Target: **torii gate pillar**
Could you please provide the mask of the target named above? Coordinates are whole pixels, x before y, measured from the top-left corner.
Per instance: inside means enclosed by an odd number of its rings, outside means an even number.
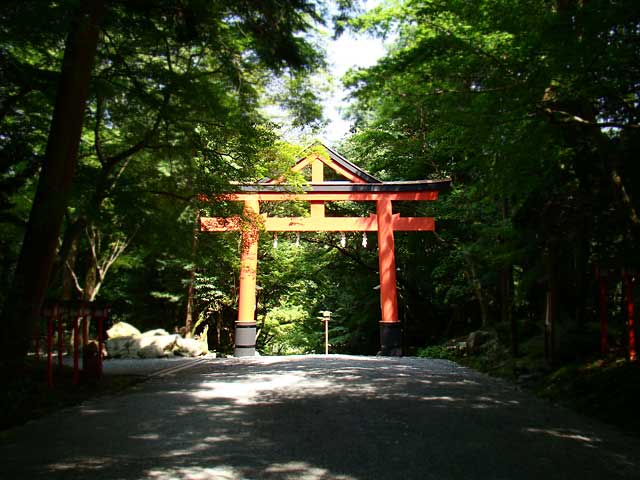
[[[238,319],[235,326],[235,343],[234,356],[238,357],[255,356],[256,332],[256,322],[255,318],[256,302],[256,285],[258,250],[259,231],[255,222],[246,222],[242,231],[239,301]],[[244,204],[244,218],[258,218],[259,212],[259,202],[257,198],[248,198]]]
[[[380,354],[386,356],[402,356],[402,333],[398,316],[395,255],[394,250],[394,239],[392,203],[388,196],[377,200],[378,236],[378,245],[380,288],[381,318],[380,325],[380,341],[381,347]]]

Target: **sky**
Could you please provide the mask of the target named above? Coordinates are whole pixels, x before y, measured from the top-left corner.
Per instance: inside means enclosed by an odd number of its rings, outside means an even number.
[[[339,80],[351,67],[367,67],[373,65],[385,52],[382,39],[361,35],[357,35],[347,32],[337,39],[330,41],[327,47],[327,53],[331,76],[335,79],[335,91],[326,100],[324,105],[325,115],[330,122],[321,135],[329,144],[334,144],[348,133],[350,126],[349,122],[341,118],[340,112],[347,104],[345,100],[347,93]],[[367,1],[367,6],[371,3]]]
[[[340,81],[341,77],[352,67],[367,67],[373,65],[386,51],[382,40],[378,38],[373,38],[368,35],[346,32],[336,39],[332,39],[332,32],[327,31],[324,45],[327,53],[328,71],[333,80],[333,91],[327,94],[323,104],[324,114],[329,123],[316,137],[322,140],[330,146],[334,146],[349,133],[350,122],[342,119],[341,112],[347,105],[346,97],[348,93]],[[287,115],[279,106],[271,105],[266,108],[265,113],[282,126],[281,133],[285,140],[294,143],[300,143],[303,134],[298,130],[287,126]],[[382,0],[363,0],[361,5],[366,11],[380,4]]]

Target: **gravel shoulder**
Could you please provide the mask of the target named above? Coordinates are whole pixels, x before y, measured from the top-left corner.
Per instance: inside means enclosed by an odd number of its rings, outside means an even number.
[[[215,358],[216,357],[198,357],[194,358],[184,357],[170,357],[166,358],[134,359],[108,359],[103,362],[103,373],[106,375],[136,375],[143,376],[156,375],[166,371],[198,364]]]
[[[640,443],[610,428],[535,398],[509,384],[441,359],[327,356],[206,359],[181,370],[167,370],[119,395],[97,399],[17,428],[0,435],[0,468],[3,478],[194,479],[380,479],[623,479],[640,478]]]

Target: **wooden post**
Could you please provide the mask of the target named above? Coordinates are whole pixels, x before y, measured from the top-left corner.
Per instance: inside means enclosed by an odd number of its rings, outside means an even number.
[[[323,314],[322,321],[324,322],[325,336],[325,355],[329,355],[329,324],[331,316],[331,312],[329,311],[325,311],[321,313]]]
[[[627,318],[628,334],[629,356],[629,360],[633,362],[637,361],[635,330],[634,307],[634,286],[635,280],[634,275],[627,271],[623,271],[623,276],[626,294]]]
[[[78,324],[80,319],[79,315],[72,312],[74,320],[73,321],[73,384],[76,385],[79,383],[79,326]]]
[[[94,314],[97,318],[97,326],[98,330],[97,334],[98,340],[98,378],[102,378],[103,368],[103,347],[104,343],[103,332],[105,323],[108,319],[109,313],[109,308],[106,308],[95,311]]]
[[[322,161],[317,158],[312,164],[312,183],[315,184],[322,183],[324,180],[324,165]],[[316,218],[325,217],[325,206],[324,201],[320,200],[314,200],[310,202],[310,209],[311,217]]]
[[[47,317],[47,382],[49,388],[53,388],[53,368],[52,364],[53,336],[53,319],[54,315],[53,312]],[[56,306],[53,310],[55,311]]]
[[[255,356],[256,324],[255,320],[256,298],[256,287],[257,265],[259,231],[256,223],[259,215],[259,202],[257,197],[245,200],[244,211],[245,220],[242,231],[239,301],[238,319],[235,330],[235,348],[234,355],[238,357]]]
[[[61,370],[63,366],[63,318],[62,311],[57,310],[56,320],[57,324],[57,341],[58,363],[58,368]]]
[[[402,356],[401,339],[402,335],[398,315],[395,256],[394,251],[394,240],[392,202],[388,197],[383,197],[377,201],[378,238],[380,287],[381,317],[380,328],[381,348],[380,355],[397,356]]]
[[[82,344],[85,348],[89,341],[89,313],[86,308],[87,307],[82,307],[84,316],[83,317],[83,321],[82,326],[83,330],[82,337]]]

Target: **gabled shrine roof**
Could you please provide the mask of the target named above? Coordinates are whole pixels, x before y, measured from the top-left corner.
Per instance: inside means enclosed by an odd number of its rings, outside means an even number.
[[[327,193],[334,192],[411,192],[441,190],[448,189],[451,184],[451,179],[435,180],[397,181],[381,181],[348,160],[333,149],[321,142],[317,142],[311,147],[321,146],[328,152],[329,160],[361,181],[359,182],[350,180],[336,181],[324,181],[320,183],[310,182],[301,189],[305,192]],[[270,178],[264,178],[255,183],[238,184],[238,191],[247,193],[258,192],[284,192],[291,191],[291,186],[279,182]],[[303,156],[290,168],[294,170],[307,160],[309,156]]]
[[[356,176],[361,179],[366,183],[382,183],[380,180],[374,177],[356,165],[345,158],[337,152],[331,148],[320,142],[317,143],[325,148],[328,152],[331,160],[348,170]],[[298,160],[300,161],[304,159]]]
[[[353,163],[348,160],[333,149],[321,142],[315,142],[312,146],[307,148],[307,150],[316,146],[320,146],[327,150],[330,160],[351,173],[360,179],[365,183],[382,183],[380,180],[374,177]],[[308,156],[304,155],[291,167],[294,168],[306,160]],[[272,178],[263,178],[257,182],[261,184],[271,182]]]

